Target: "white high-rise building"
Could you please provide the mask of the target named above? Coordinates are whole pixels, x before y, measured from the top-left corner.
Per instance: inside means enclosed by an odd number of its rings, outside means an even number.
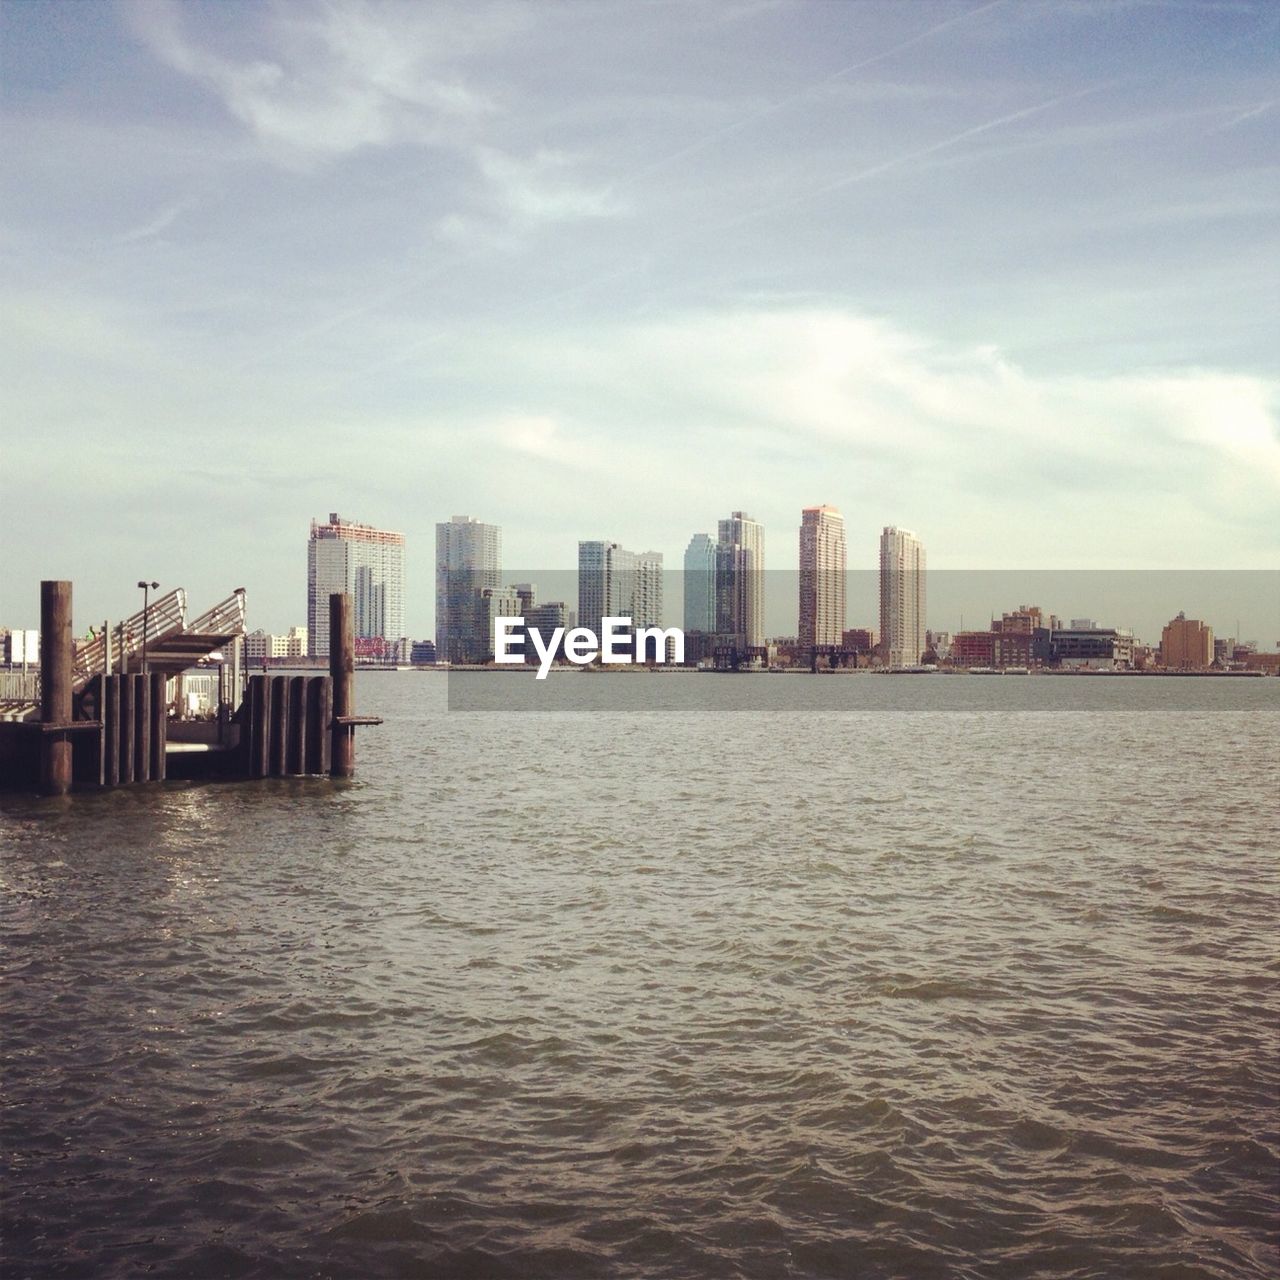
[[[404,534],[341,519],[338,513],[331,513],[327,524],[312,520],[308,548],[307,640],[309,656],[321,657],[329,655],[329,598],[332,593],[346,593],[352,596],[356,641],[383,642],[383,646],[392,645],[404,635]],[[371,652],[380,646],[374,643],[364,646]]]
[[[886,664],[892,667],[912,666],[918,664],[925,649],[926,611],[925,579],[926,565],[925,551],[919,538],[912,532],[890,526],[883,529],[880,542],[880,639]]]
[[[600,635],[603,617],[630,617],[634,627],[661,626],[663,609],[662,553],[652,551],[633,553],[611,541],[579,541],[577,625],[588,628]]]
[[[823,505],[803,509],[799,540],[799,644],[804,647],[841,645],[846,619],[846,542],[843,515],[833,507]]]
[[[715,631],[716,604],[715,591],[716,544],[706,533],[693,534],[684,555],[683,566],[683,628],[686,633],[695,632],[711,633]]]
[[[482,603],[484,591],[498,588],[501,571],[501,530],[499,526],[483,523],[467,516],[455,516],[436,525],[436,648],[438,661],[455,663],[482,662],[493,652],[493,639],[490,629],[491,610]]]
[[[764,526],[743,512],[736,511],[728,518],[719,521],[716,551],[716,633],[738,637],[736,642],[751,647],[764,647]]]

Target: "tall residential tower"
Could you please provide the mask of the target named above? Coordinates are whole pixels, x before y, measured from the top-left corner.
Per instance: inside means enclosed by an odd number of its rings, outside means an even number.
[[[919,663],[925,648],[926,613],[925,578],[925,551],[919,538],[912,532],[890,526],[883,529],[880,542],[880,639],[886,664],[891,667],[913,666]]]
[[[614,542],[600,541],[579,541],[577,626],[588,628],[599,636],[603,617],[630,617],[635,628],[661,625],[663,608],[662,555],[658,552],[632,553]]]
[[[715,591],[716,545],[707,533],[699,533],[692,537],[685,552],[683,562],[683,628],[686,633],[694,632],[711,633],[715,631]]]
[[[353,597],[354,630],[358,649],[363,648],[371,655],[382,651],[404,637],[404,534],[341,519],[337,512],[330,514],[328,523],[311,522],[308,556],[307,632],[309,657],[321,657],[329,655],[329,596],[333,593],[347,593]]]
[[[764,646],[764,526],[743,512],[735,510],[730,517],[719,521],[716,551],[716,616],[715,631],[721,635],[734,636],[739,644],[756,648]]]
[[[483,592],[498,589],[501,569],[501,530],[499,526],[483,523],[464,515],[436,525],[436,647],[438,662],[465,663],[486,661],[493,651],[490,619],[492,611]]]
[[[833,507],[823,505],[803,509],[799,538],[799,645],[808,648],[827,645],[838,646],[842,643],[846,614],[846,542],[843,515]]]

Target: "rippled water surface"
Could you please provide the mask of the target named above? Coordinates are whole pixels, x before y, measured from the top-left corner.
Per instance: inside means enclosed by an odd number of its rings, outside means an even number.
[[[30,1276],[1211,1277],[1276,1276],[1278,1133],[1276,742],[1280,740],[1280,681],[566,676],[552,693],[516,675],[470,675],[469,712],[447,711],[442,675],[362,675],[359,710],[387,717],[360,737],[358,779],[148,787],[63,800],[0,799],[4,918],[4,1276]]]

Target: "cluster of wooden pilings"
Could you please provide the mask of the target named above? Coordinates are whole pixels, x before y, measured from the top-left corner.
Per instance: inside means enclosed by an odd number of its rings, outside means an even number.
[[[250,677],[243,707],[241,730],[242,769],[245,775],[253,778],[332,773],[333,680],[331,676],[254,675]]]
[[[50,795],[65,795],[74,783],[105,788],[167,779],[170,740],[165,672],[97,673],[77,692],[74,687],[70,581],[48,581],[41,583],[41,720],[4,727],[22,733],[16,744],[7,739],[0,763],[24,776],[35,763],[22,744],[38,742],[39,790]],[[324,675],[251,676],[244,700],[231,716],[233,745],[210,744],[193,775],[193,757],[174,756],[185,761],[183,776],[258,778],[313,774],[348,777],[355,773],[355,727],[382,723],[378,718],[354,714],[355,643],[351,596],[335,592],[330,598],[330,674]]]
[[[159,672],[144,674],[99,674],[93,677],[79,697],[83,719],[73,721],[76,725],[87,723],[100,725],[100,741],[96,762],[89,762],[88,770],[96,763],[96,779],[84,767],[74,770],[76,782],[96,783],[98,787],[114,787],[139,782],[162,781],[166,778],[167,718],[165,676]]]

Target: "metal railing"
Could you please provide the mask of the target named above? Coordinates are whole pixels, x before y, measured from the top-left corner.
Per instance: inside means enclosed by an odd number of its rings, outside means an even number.
[[[25,671],[18,667],[12,668],[0,668],[0,701],[40,701],[40,672],[38,667],[32,667]]]
[[[41,679],[38,667],[32,667],[24,672],[21,668],[0,669],[0,720],[23,720],[29,718],[40,705],[41,695]]]
[[[175,588],[120,624],[112,627],[111,648],[113,670],[117,667],[123,655],[130,657],[142,651],[144,616],[146,627],[146,641],[149,646],[161,637],[183,629],[186,611],[186,591],[181,588]],[[106,636],[98,634],[77,648],[73,663],[73,682],[80,686],[105,667]]]
[[[231,596],[214,606],[185,627],[186,631],[197,634],[236,635],[244,634],[246,622],[246,609],[244,588],[238,588]]]

